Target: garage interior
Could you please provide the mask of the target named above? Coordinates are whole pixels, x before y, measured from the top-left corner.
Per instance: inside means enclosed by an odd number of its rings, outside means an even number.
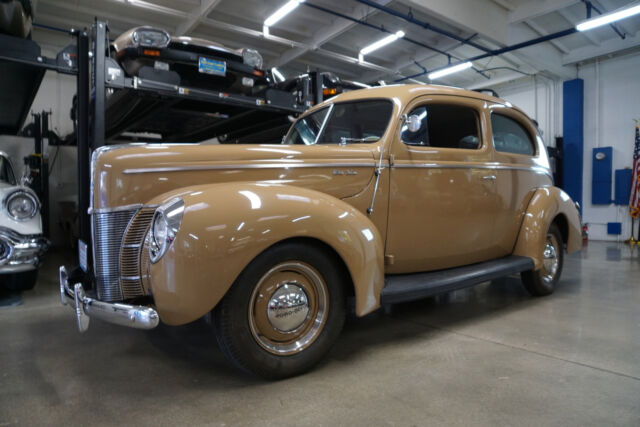
[[[640,14],[584,32],[575,27],[586,20],[639,6],[630,0],[349,0],[340,2],[333,0],[32,0],[33,25],[30,38],[42,50],[31,57],[8,42],[19,37],[0,34],[0,69],[2,73],[0,148],[12,161],[16,177],[22,176],[26,157],[38,188],[46,236],[51,244],[41,264],[36,287],[21,293],[4,292],[0,301],[0,362],[3,386],[0,392],[0,426],[77,424],[348,425],[638,425],[640,421],[640,254],[640,220],[630,215],[634,155],[640,111]],[[77,241],[83,234],[81,195],[89,192],[88,148],[134,142],[279,143],[294,118],[313,104],[336,94],[322,85],[322,72],[354,85],[435,84],[490,92],[518,107],[535,120],[550,154],[556,184],[580,204],[584,243],[581,252],[566,255],[563,275],[552,297],[530,298],[516,275],[415,302],[387,306],[363,318],[348,316],[344,331],[324,360],[309,373],[273,383],[235,370],[224,357],[211,330],[211,315],[185,326],[161,326],[146,332],[93,320],[87,333],[79,334],[71,311],[60,304],[58,266],[78,266]],[[304,89],[288,98],[279,92],[260,98],[219,92],[175,91],[174,85],[106,75],[85,80],[86,99],[74,102],[83,70],[112,59],[96,50],[94,30],[112,41],[132,27],[149,26],[180,36],[207,39],[233,49],[251,48],[259,52],[277,82],[301,76]],[[432,74],[469,61],[471,65],[442,77]],[[292,9],[270,25],[268,19],[289,2]],[[391,37],[384,46],[368,51],[373,42]],[[68,46],[87,46],[83,53]]]

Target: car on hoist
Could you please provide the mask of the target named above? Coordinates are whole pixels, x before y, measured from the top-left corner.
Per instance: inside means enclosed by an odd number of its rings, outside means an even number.
[[[0,200],[2,200],[2,208],[0,214],[0,284],[6,289],[12,291],[19,291],[32,289],[35,285],[37,280],[38,267],[42,256],[49,246],[48,240],[43,237],[39,200],[34,191],[16,180],[11,162],[8,155],[0,151]]]
[[[268,75],[263,69],[263,59],[259,52],[251,48],[232,49],[215,42],[199,38],[184,36],[172,36],[165,30],[147,26],[133,28],[121,34],[111,45],[111,51],[120,65],[128,75],[153,80],[163,78],[172,84],[219,91],[227,91],[249,95],[262,90],[268,85]]]
[[[93,271],[84,257],[71,273],[60,267],[61,302],[72,306],[81,332],[88,328],[90,316],[139,329],[152,329],[161,322],[181,326],[211,313],[221,350],[238,367],[269,378],[282,378],[307,371],[326,354],[339,335],[351,300],[357,317],[367,315],[383,306],[428,297],[518,273],[527,291],[536,296],[552,294],[561,277],[564,253],[579,250],[582,245],[579,208],[564,191],[554,186],[546,150],[536,126],[524,112],[501,99],[481,93],[440,86],[400,85],[369,88],[340,94],[306,111],[294,122],[280,145],[166,145],[106,146],[95,151],[92,160],[92,219]]]

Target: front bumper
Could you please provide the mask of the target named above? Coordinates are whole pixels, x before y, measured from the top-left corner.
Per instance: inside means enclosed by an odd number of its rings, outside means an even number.
[[[49,248],[50,244],[48,240],[41,236],[24,236],[8,228],[0,227],[0,274],[6,274],[23,272],[36,269],[39,264],[41,255]]]
[[[76,313],[77,325],[80,332],[88,330],[90,318],[93,317],[103,320],[107,322],[139,329],[147,330],[155,328],[159,323],[159,317],[157,312],[154,308],[146,306],[124,304],[120,303],[108,303],[86,296],[84,289],[81,283],[77,283],[71,288],[68,282],[68,275],[64,265],[59,268],[59,280],[61,301],[63,305],[68,305],[74,308]]]

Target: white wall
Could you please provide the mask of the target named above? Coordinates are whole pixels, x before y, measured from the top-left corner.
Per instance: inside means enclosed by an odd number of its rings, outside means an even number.
[[[613,169],[631,168],[633,150],[635,126],[633,119],[640,119],[640,53],[636,53],[588,64],[580,68],[579,75],[585,82],[584,170],[583,183],[584,221],[589,223],[590,238],[598,240],[624,240],[630,236],[631,219],[628,213],[628,207],[612,205],[591,205],[592,177],[592,152],[594,147],[613,146]],[[621,237],[607,235],[606,222],[623,222],[623,230]]]
[[[585,89],[584,110],[583,221],[589,224],[589,238],[595,240],[623,240],[629,237],[631,221],[627,206],[605,205],[595,205],[591,204],[592,152],[594,147],[613,146],[613,169],[631,168],[634,137],[634,119],[640,119],[640,53],[634,52],[625,55],[602,59],[598,63],[594,62],[576,68],[576,76],[584,80]],[[549,86],[546,79],[527,78],[497,88],[500,95],[507,100],[520,107],[532,117],[538,120],[544,132],[544,138],[547,145],[554,146],[554,136],[562,136],[562,81],[557,81]],[[607,235],[606,222],[623,222],[622,236]],[[615,190],[612,184],[612,198]],[[536,92],[538,108],[536,112]]]

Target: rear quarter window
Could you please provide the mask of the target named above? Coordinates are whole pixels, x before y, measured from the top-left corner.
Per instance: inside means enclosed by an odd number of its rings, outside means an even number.
[[[535,145],[531,136],[527,129],[520,123],[514,119],[505,115],[495,113],[491,113],[491,121],[493,137],[493,143],[496,151],[508,153],[533,156],[536,152]]]

